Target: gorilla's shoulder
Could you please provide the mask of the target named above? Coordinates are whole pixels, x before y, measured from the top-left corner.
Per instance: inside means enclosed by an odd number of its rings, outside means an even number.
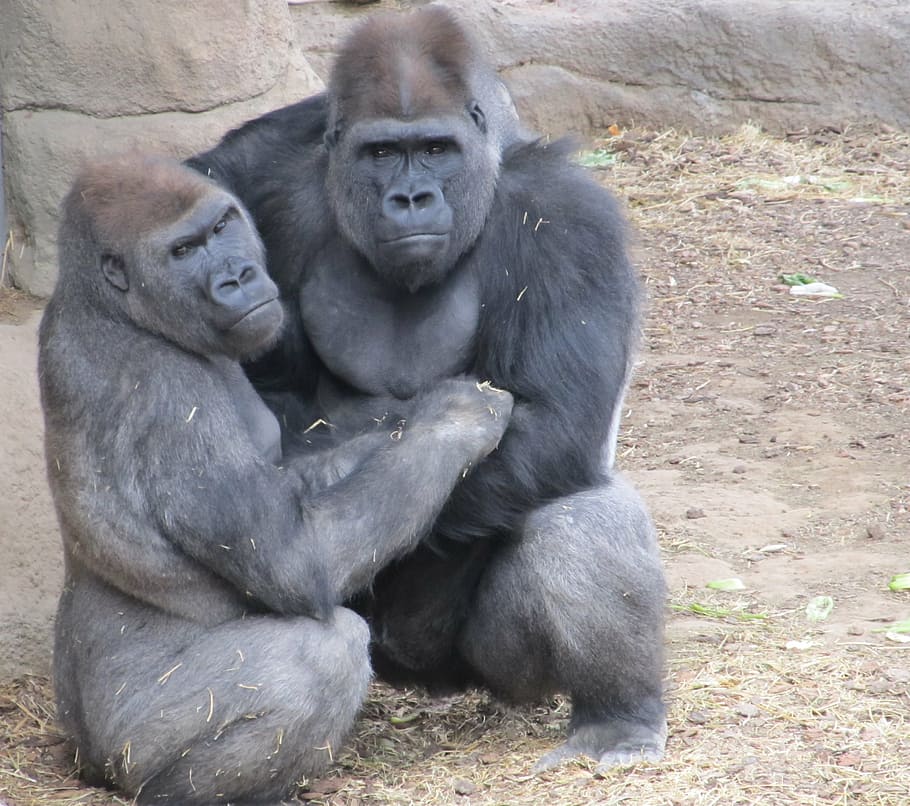
[[[532,221],[535,236],[556,235],[556,225],[570,226],[575,230],[587,224],[597,227],[610,236],[619,235],[623,229],[622,219],[613,195],[593,179],[590,172],[578,164],[574,158],[579,146],[577,140],[568,137],[553,141],[541,139],[515,144],[504,152],[497,190],[497,203],[500,210],[526,210],[539,216]],[[548,232],[542,232],[546,225],[551,225]]]
[[[326,95],[322,93],[270,112],[246,122],[227,133],[215,147],[185,160],[188,166],[213,179],[239,196],[248,208],[255,208],[259,199],[263,194],[267,196],[278,187],[283,193],[286,186],[296,187],[300,176],[312,174],[321,152],[327,117]],[[277,165],[286,166],[287,170],[276,170]]]
[[[325,129],[327,117],[327,101],[325,93],[320,93],[300,101],[272,111],[244,123],[227,133],[222,140],[222,145],[227,146],[238,141],[275,139],[285,142],[295,142],[301,144],[309,144],[315,141],[321,142]]]
[[[610,309],[610,315],[625,316],[617,307],[633,311],[636,280],[625,250],[627,237],[624,219],[612,194],[594,180],[589,171],[574,162],[575,145],[570,139],[553,142],[537,141],[518,144],[505,152],[494,203],[470,259],[480,279],[484,301],[484,322],[495,323],[505,317],[528,325],[551,318],[556,310],[571,311],[581,299],[603,299],[602,310]]]

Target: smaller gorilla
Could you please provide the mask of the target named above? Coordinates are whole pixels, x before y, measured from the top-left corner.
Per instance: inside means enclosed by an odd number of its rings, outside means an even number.
[[[275,803],[302,777],[323,771],[356,717],[370,677],[367,627],[359,616],[338,604],[371,583],[378,570],[417,544],[468,467],[494,448],[508,423],[512,396],[465,379],[447,381],[418,399],[413,418],[390,434],[366,434],[326,452],[282,459],[278,423],[252,388],[238,362],[266,350],[277,339],[283,316],[276,287],[264,270],[262,244],[237,198],[169,159],[131,155],[98,162],[79,175],[62,208],[60,278],[40,326],[39,374],[45,419],[47,469],[64,543],[66,574],[56,621],[54,672],[59,718],[78,746],[83,776],[118,786],[142,803]]]

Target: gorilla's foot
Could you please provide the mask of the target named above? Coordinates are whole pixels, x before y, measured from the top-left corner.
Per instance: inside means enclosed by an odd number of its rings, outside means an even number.
[[[617,718],[611,718],[595,723],[588,723],[575,729],[564,744],[544,755],[532,769],[536,774],[553,768],[566,761],[586,756],[597,761],[597,772],[603,772],[613,767],[646,761],[653,762],[661,760],[664,754],[667,735],[667,724],[663,719],[656,725],[633,723]]]

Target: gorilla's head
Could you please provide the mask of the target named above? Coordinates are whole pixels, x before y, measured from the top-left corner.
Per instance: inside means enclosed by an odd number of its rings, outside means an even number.
[[[246,210],[236,197],[171,158],[128,153],[91,164],[77,177],[63,205],[60,241],[65,251],[59,281],[112,317],[129,319],[132,323],[187,350],[207,356],[225,355],[233,359],[246,359],[261,353],[276,341],[284,318],[276,286],[266,273],[263,246]]]
[[[382,278],[411,291],[440,281],[479,237],[493,201],[505,130],[517,129],[517,118],[507,92],[456,21],[446,10],[433,6],[408,15],[382,14],[372,16],[353,33],[341,50],[329,84],[330,111],[326,142],[329,153],[327,192],[340,229]],[[491,116],[483,107],[489,102],[498,105]]]

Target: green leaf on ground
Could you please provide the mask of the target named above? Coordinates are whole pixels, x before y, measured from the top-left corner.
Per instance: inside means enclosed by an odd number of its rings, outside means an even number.
[[[825,620],[830,614],[834,607],[834,601],[832,597],[828,596],[816,596],[806,605],[806,615],[809,620],[815,622],[819,622]]]
[[[582,153],[578,160],[579,164],[585,167],[608,167],[616,163],[617,154],[604,148],[598,148],[591,151]]]

